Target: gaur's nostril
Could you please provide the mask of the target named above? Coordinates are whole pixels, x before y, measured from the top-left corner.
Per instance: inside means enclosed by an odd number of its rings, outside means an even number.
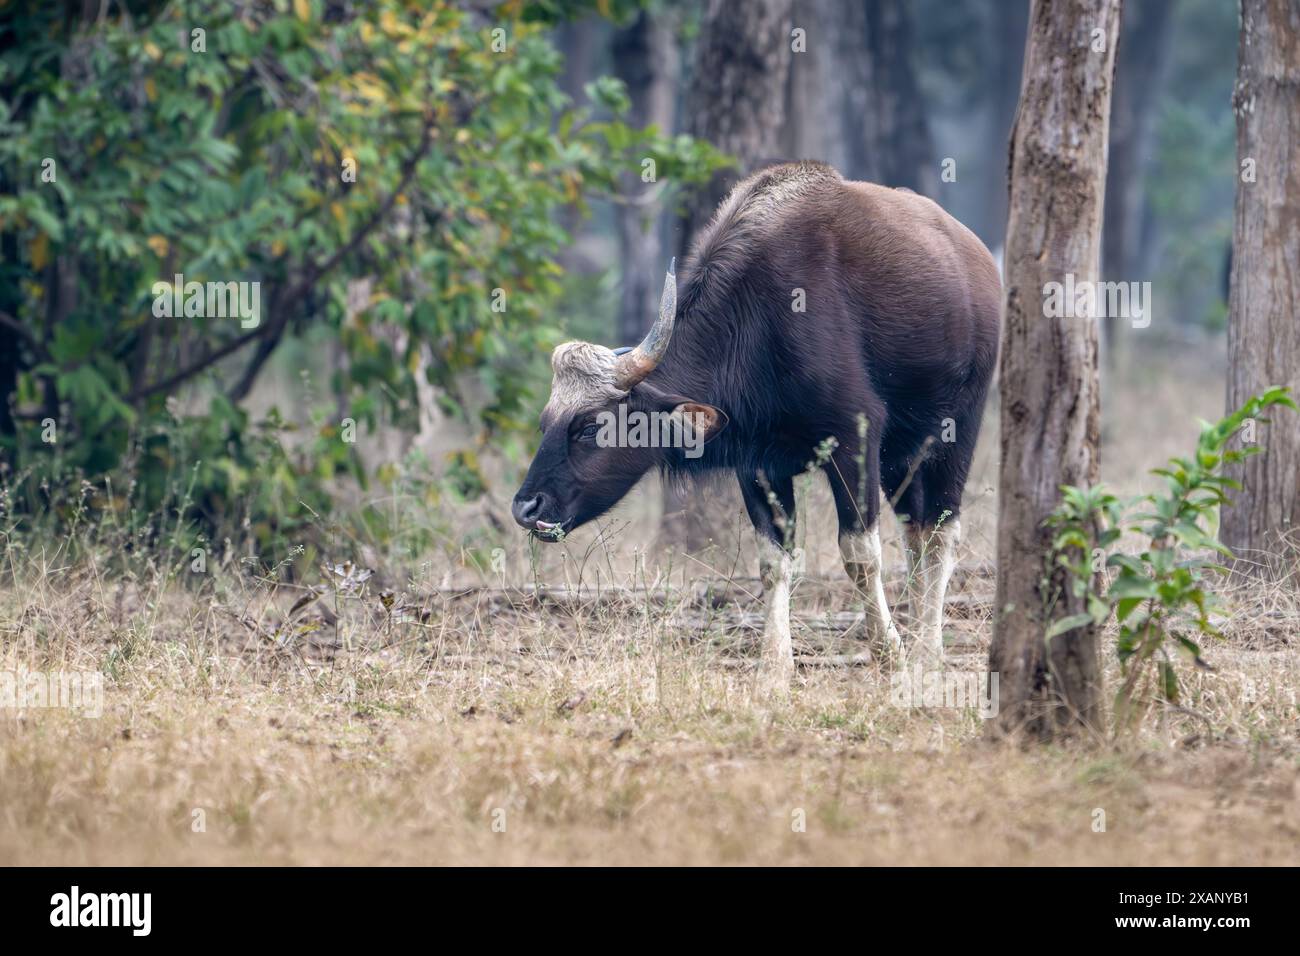
[[[528,528],[534,527],[543,510],[545,502],[545,495],[538,494],[525,498],[516,496],[512,504],[512,510],[515,520],[521,525]]]

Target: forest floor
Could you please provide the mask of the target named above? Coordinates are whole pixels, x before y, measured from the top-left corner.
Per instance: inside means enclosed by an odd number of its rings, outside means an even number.
[[[387,607],[368,587],[332,592],[290,615],[294,593],[273,588],[215,600],[103,579],[84,571],[51,571],[41,586],[0,594],[4,654],[0,670],[104,674],[101,715],[52,706],[0,714],[0,863],[798,864],[1295,864],[1300,861],[1300,665],[1297,597],[1277,590],[1236,592],[1225,640],[1205,650],[1214,671],[1185,673],[1182,709],[1152,708],[1135,731],[1112,740],[1025,750],[987,741],[978,706],[913,706],[895,694],[888,670],[870,661],[819,667],[831,653],[862,649],[824,610],[852,603],[837,584],[806,581],[797,599],[802,666],[789,699],[773,702],[754,692],[752,615],[731,605],[733,594],[609,593],[590,601],[557,591],[539,601],[523,590],[442,591],[419,605]],[[988,642],[986,583],[969,574],[953,596],[952,667],[981,670]]]
[[[108,573],[108,561],[27,547],[25,566],[6,568],[0,588],[0,675],[83,675],[103,686],[73,707],[0,707],[0,864],[326,863],[491,864],[1300,864],[1300,589],[1295,581],[1228,589],[1222,639],[1203,647],[1213,671],[1184,668],[1181,706],[1153,705],[1130,733],[1027,750],[990,741],[975,700],[956,706],[914,706],[856,638],[853,610],[860,606],[839,569],[825,488],[804,490],[807,573],[794,590],[799,669],[789,698],[774,701],[756,693],[753,666],[759,613],[750,552],[727,551],[656,570],[643,549],[654,519],[631,515],[608,524],[595,551],[583,535],[538,554],[516,544],[499,576],[376,564],[372,579],[349,567],[290,583],[269,574],[253,576],[216,561],[202,585],[183,588],[152,573]],[[1107,479],[1129,493],[1148,487],[1144,470],[1192,447],[1195,415],[1213,417],[1221,400],[1188,370],[1115,391],[1104,432]],[[990,638],[996,433],[988,431],[968,490],[961,567],[950,596],[947,641],[953,671],[982,672]],[[1109,694],[1119,685],[1113,632],[1102,640]],[[886,585],[897,598],[902,575],[893,569]],[[362,547],[335,554],[369,563]]]

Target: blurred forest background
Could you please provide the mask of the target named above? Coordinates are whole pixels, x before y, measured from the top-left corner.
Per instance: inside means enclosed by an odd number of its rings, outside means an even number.
[[[651,322],[664,269],[739,175],[775,159],[824,158],[850,177],[909,187],[935,199],[1000,254],[1007,215],[1007,144],[1019,90],[1029,4],[1002,0],[817,0],[529,2],[52,2],[0,0],[0,522],[12,547],[17,531],[110,527],[124,552],[171,535],[183,545],[233,539],[265,561],[312,560],[336,533],[416,557],[437,546],[455,554],[514,536],[505,507],[536,436],[536,414],[547,394],[550,347],[569,338],[631,345]],[[1194,351],[1221,373],[1236,166],[1232,98],[1238,11],[1230,0],[1133,0],[1125,5],[1115,85],[1103,241],[1103,279],[1154,283],[1151,326],[1104,328],[1105,374],[1129,376]],[[228,315],[156,316],[154,285],[187,282],[259,282],[261,317],[253,328]],[[1197,366],[1196,387],[1220,402]]]

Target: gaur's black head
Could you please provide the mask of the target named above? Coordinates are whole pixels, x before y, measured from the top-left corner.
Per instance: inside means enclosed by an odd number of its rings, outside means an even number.
[[[518,524],[545,540],[554,540],[610,510],[650,468],[672,467],[681,460],[703,454],[703,444],[723,429],[728,419],[721,410],[680,395],[666,393],[643,381],[666,352],[675,316],[675,274],[669,268],[658,322],[639,346],[615,351],[582,341],[559,345],[552,354],[553,380],[550,399],[541,416],[542,441],[511,509]]]

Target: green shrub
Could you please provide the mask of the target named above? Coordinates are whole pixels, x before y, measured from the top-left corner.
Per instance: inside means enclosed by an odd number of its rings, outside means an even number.
[[[1227,443],[1247,419],[1257,419],[1264,410],[1276,406],[1297,409],[1286,388],[1270,388],[1215,424],[1203,423],[1194,455],[1170,460],[1168,466],[1151,471],[1165,480],[1165,490],[1122,502],[1103,487],[1062,487],[1062,501],[1047,521],[1054,533],[1044,591],[1055,567],[1063,568],[1073,595],[1085,600],[1087,611],[1055,621],[1046,639],[1084,625],[1103,626],[1113,617],[1119,626],[1116,653],[1125,675],[1116,699],[1117,723],[1125,727],[1139,712],[1143,676],[1154,666],[1156,695],[1174,703],[1180,695],[1174,655],[1180,654],[1203,668],[1200,639],[1220,636],[1210,617],[1218,607],[1208,576],[1226,570],[1213,556],[1233,557],[1210,530],[1220,506],[1228,502],[1227,492],[1240,484],[1223,475],[1223,468],[1261,450],[1254,445],[1228,450]],[[1126,532],[1138,536],[1140,547],[1136,554],[1113,550]],[[1104,568],[1115,571],[1105,588],[1098,588]]]

